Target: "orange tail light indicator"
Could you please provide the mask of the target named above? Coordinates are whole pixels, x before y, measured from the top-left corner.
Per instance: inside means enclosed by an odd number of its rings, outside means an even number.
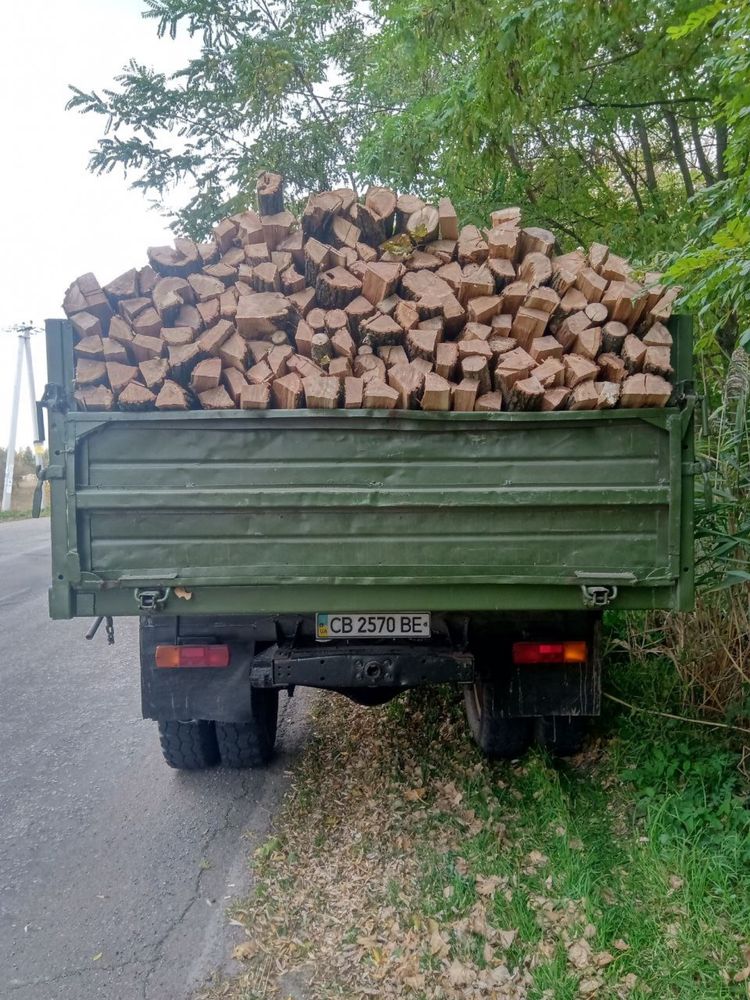
[[[156,647],[155,658],[157,668],[221,668],[228,667],[230,662],[230,649],[228,645],[160,645]]]
[[[550,664],[586,663],[588,656],[588,650],[586,642],[576,641],[567,641],[565,642],[518,642],[513,644],[513,661],[515,665]]]

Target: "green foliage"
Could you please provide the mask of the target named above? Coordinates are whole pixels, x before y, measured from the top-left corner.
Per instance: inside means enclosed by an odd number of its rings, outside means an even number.
[[[674,38],[700,38],[703,31],[712,40],[711,53],[705,69],[715,83],[714,114],[722,135],[726,135],[719,182],[698,199],[696,207],[700,213],[696,233],[685,250],[670,267],[670,278],[688,285],[687,304],[697,311],[709,336],[707,348],[716,347],[727,357],[738,342],[747,348],[750,335],[750,227],[747,220],[750,203],[750,5],[745,0],[731,0],[702,6],[671,32]]]
[[[74,88],[69,107],[102,117],[106,131],[92,157],[91,167],[102,172],[122,166],[144,192],[161,195],[178,181],[190,181],[196,193],[178,216],[177,227],[199,236],[218,216],[248,202],[258,169],[280,169],[294,191],[381,182],[431,198],[449,192],[464,220],[485,223],[489,209],[512,203],[524,204],[527,220],[556,228],[571,245],[601,239],[645,262],[656,252],[680,248],[689,216],[685,198],[699,182],[711,185],[713,82],[705,67],[714,56],[712,35],[668,38],[667,29],[681,19],[696,19],[693,0],[601,4],[598,0],[533,0],[521,6],[508,0],[371,0],[370,4],[350,0],[147,0],[145,16],[154,20],[160,35],[188,32],[201,47],[188,66],[169,77],[133,61],[102,94]]]

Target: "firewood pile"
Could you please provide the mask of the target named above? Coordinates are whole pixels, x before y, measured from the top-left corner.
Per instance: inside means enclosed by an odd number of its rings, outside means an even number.
[[[102,287],[91,273],[81,276],[68,288],[63,305],[75,334],[75,399],[80,409],[101,411],[344,408],[476,411],[553,411],[666,406],[672,395],[672,339],[666,325],[679,289],[663,287],[656,272],[637,282],[627,261],[600,244],[558,255],[555,236],[544,228],[523,227],[518,207],[492,212],[488,230],[460,224],[447,197],[435,208],[416,197],[373,186],[359,203],[353,190],[341,189],[311,195],[299,221],[285,208],[282,177],[266,172],[257,179],[258,208],[221,220],[206,244],[184,239],[148,250],[148,266],[128,271]]]

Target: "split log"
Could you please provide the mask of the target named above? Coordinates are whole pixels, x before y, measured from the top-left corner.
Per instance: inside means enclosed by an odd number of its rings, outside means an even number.
[[[469,323],[478,324],[488,324],[494,316],[500,312],[502,305],[502,296],[490,294],[473,297],[468,301],[466,312]]]
[[[407,332],[417,327],[420,321],[419,313],[417,307],[411,302],[399,298],[393,313],[393,318],[404,331]]]
[[[532,252],[526,254],[519,266],[518,271],[518,278],[528,283],[531,287],[535,287],[546,284],[551,280],[552,274],[552,265],[550,259],[546,254],[538,252]]]
[[[572,352],[594,361],[602,349],[602,332],[600,327],[589,327],[579,333],[572,347]]]
[[[439,331],[435,330],[423,330],[415,329],[408,333],[406,339],[406,352],[410,359],[419,358],[423,358],[434,362],[437,347],[440,337]]]
[[[365,271],[365,275],[362,285],[361,294],[374,306],[395,292],[404,269],[400,264],[378,262],[368,264]]]
[[[586,381],[578,384],[573,390],[568,403],[568,409],[573,410],[592,410],[598,408],[599,398],[599,394],[597,391],[596,384],[592,381]]]
[[[589,303],[596,302],[600,302],[608,284],[607,281],[598,274],[591,267],[585,267],[578,275],[576,281],[576,286],[585,296]]]
[[[338,329],[331,337],[331,343],[335,357],[352,360],[356,353],[356,346],[354,341],[347,329]]]
[[[564,356],[563,362],[565,369],[564,382],[567,387],[573,389],[582,382],[595,379],[599,370],[598,366],[593,362],[577,354],[569,354]]]
[[[624,361],[618,355],[610,353],[605,353],[600,355],[597,361],[601,372],[602,378],[606,381],[621,383],[627,376],[627,372]]]
[[[326,309],[342,309],[362,293],[362,284],[358,279],[343,267],[335,267],[319,274],[316,281],[316,295],[319,305]]]
[[[73,395],[80,409],[87,411],[98,411],[107,412],[113,410],[115,400],[112,392],[107,386],[101,385],[78,388]]]
[[[549,357],[530,373],[542,384],[545,389],[561,386],[564,382],[565,368],[563,361],[553,357]]]
[[[671,365],[670,348],[665,346],[647,346],[643,362],[643,371],[647,374],[655,375],[667,378],[675,373]]]
[[[540,364],[550,357],[560,359],[563,353],[563,348],[556,338],[550,335],[534,338],[527,350],[531,357]]]
[[[488,363],[492,360],[493,354],[488,342],[477,339],[459,341],[457,345],[458,349],[459,361],[461,361],[465,358],[470,357],[483,357]]]
[[[172,380],[166,380],[159,391],[155,401],[155,409],[163,411],[184,411],[189,409],[189,398],[185,389],[176,382]]]
[[[273,331],[278,329],[289,330],[293,327],[292,307],[288,299],[277,293],[259,293],[254,295],[241,296],[237,304],[235,323],[238,333],[247,338],[267,339]]]
[[[144,386],[136,382],[131,382],[121,391],[117,399],[118,407],[123,410],[136,412],[149,410],[153,408],[156,400],[156,395]]]
[[[630,333],[624,340],[621,355],[627,370],[631,375],[641,371],[645,359],[647,348],[639,338]]]
[[[503,400],[502,396],[500,392],[489,392],[478,397],[475,406],[475,412],[497,412],[502,410]]]
[[[380,314],[373,317],[360,326],[360,336],[364,344],[375,347],[383,345],[398,344],[402,342],[404,335],[403,329],[389,316]]]
[[[499,358],[495,373],[495,388],[502,392],[504,399],[508,400],[513,384],[518,380],[527,378],[537,365],[534,359],[522,348],[518,347],[504,354]]]
[[[478,391],[480,395],[490,392],[492,388],[489,367],[486,359],[478,356],[469,356],[460,362],[461,372],[464,379],[471,379],[478,382]]]
[[[378,379],[373,379],[364,387],[362,405],[366,409],[394,409],[398,401],[398,393],[384,382]]]
[[[493,277],[495,285],[495,292],[499,294],[511,283],[516,280],[516,272],[511,261],[498,258],[487,260],[487,267]]]
[[[493,328],[489,323],[473,322],[467,322],[463,329],[459,334],[457,339],[459,342],[465,340],[477,340],[488,341],[493,334]]]
[[[235,331],[232,323],[227,320],[220,320],[203,332],[196,342],[202,353],[213,356],[218,356],[221,347]],[[162,331],[162,338],[173,346],[177,346],[177,342],[188,343],[192,341],[192,334],[188,339],[170,338],[166,337],[166,331]]]
[[[102,341],[102,351],[105,362],[114,362],[127,363],[129,360],[129,356],[125,346],[117,341],[105,337]]]
[[[203,410],[223,410],[234,409],[234,403],[223,385],[207,390],[198,394],[198,399]]]
[[[126,346],[132,341],[134,334],[129,324],[121,317],[116,316],[111,319],[109,330],[109,339],[116,341]]]
[[[173,380],[186,384],[194,366],[203,357],[196,343],[187,344],[168,348],[168,357],[171,376]]]
[[[527,254],[537,252],[545,255],[551,258],[553,252],[556,240],[554,234],[544,229],[537,227],[529,227],[521,230],[520,237],[520,258],[523,259]]]
[[[387,384],[398,393],[398,409],[416,409],[418,405],[418,395],[423,385],[425,375],[412,368],[408,363],[395,365],[387,370]]]
[[[509,393],[508,409],[515,411],[532,411],[541,409],[545,389],[533,375],[525,379],[515,381]]]
[[[437,344],[435,355],[435,372],[448,380],[452,380],[455,374],[458,361],[458,347],[456,343],[450,342],[445,342]]]
[[[514,228],[506,227],[494,227],[487,233],[488,256],[493,259],[504,259],[512,263],[517,257],[520,238],[520,231]]]
[[[457,240],[459,233],[458,218],[456,212],[450,199],[446,197],[440,199],[438,205],[439,225],[440,235],[443,240]]]
[[[129,345],[129,349],[132,356],[137,362],[146,361],[155,358],[161,357],[164,352],[166,346],[159,336],[146,336],[137,334]]]
[[[247,342],[239,333],[235,332],[224,341],[219,348],[219,356],[223,362],[224,366],[236,368],[241,371],[244,371],[247,357]]]
[[[347,409],[361,408],[363,403],[364,384],[361,378],[352,377],[344,379],[344,407]]]
[[[174,247],[162,246],[148,248],[147,254],[151,267],[159,274],[163,276],[172,276],[185,277],[200,270],[203,263],[196,244],[189,240],[176,239]]]
[[[328,268],[331,263],[331,248],[315,238],[309,238],[304,245],[304,276],[307,284],[314,287],[317,281],[318,275]]]
[[[228,394],[232,400],[235,407],[240,407],[242,392],[249,385],[243,373],[234,368],[227,368],[222,371],[221,377],[221,381]]]
[[[288,345],[275,346],[267,354],[264,359],[271,371],[274,378],[282,377],[287,374],[287,363],[293,353],[293,349]]]
[[[397,198],[393,191],[385,187],[371,186],[365,194],[365,207],[381,221],[384,228],[386,237],[392,234],[397,202]]]
[[[261,222],[263,229],[264,241],[270,251],[274,251],[291,235],[295,222],[294,216],[289,212],[283,210],[276,213],[266,214],[261,212]]]
[[[603,244],[594,242],[591,245],[588,252],[588,262],[590,267],[595,271],[600,274],[603,266],[607,260],[609,253],[609,247]]]
[[[328,369],[328,374],[333,377],[337,378],[341,382],[345,378],[353,375],[351,363],[350,359],[343,357],[335,357],[329,362]]]
[[[425,374],[424,384],[420,402],[421,408],[426,411],[447,411],[451,409],[451,384],[441,376],[433,372]]]
[[[307,407],[313,409],[334,409],[338,407],[341,385],[338,378],[322,376],[311,376],[303,379],[303,385]]]
[[[533,309],[544,312],[550,317],[557,308],[560,301],[560,297],[553,289],[546,287],[532,287],[529,292],[523,304],[526,308]]]
[[[409,364],[409,359],[402,345],[382,345],[378,347],[378,355],[384,362],[388,368],[392,367],[398,364]]]
[[[570,389],[563,386],[545,389],[541,405],[541,410],[546,412],[557,411],[566,409],[571,393]]]
[[[419,197],[409,194],[403,194],[398,197],[396,205],[396,227],[397,231],[402,232],[406,230],[406,225],[410,216],[421,209],[425,207],[425,202]]]
[[[154,392],[158,392],[164,382],[169,371],[169,365],[167,360],[163,358],[159,358],[139,363],[139,368],[142,379],[147,388]]]
[[[152,307],[145,310],[136,317],[132,324],[132,328],[135,335],[134,342],[140,337],[153,338],[158,338],[162,328],[162,321],[156,312]]]
[[[503,312],[514,316],[518,309],[524,303],[529,291],[529,287],[527,283],[522,281],[515,281],[505,287],[501,295]]]
[[[326,236],[334,216],[341,210],[343,202],[341,198],[332,192],[323,192],[310,195],[302,216],[301,224],[303,233],[306,238],[312,237],[322,241]]]
[[[610,321],[603,326],[602,333],[602,347],[605,352],[619,355],[625,340],[628,335],[628,329],[624,324],[617,321]]]
[[[656,322],[643,336],[643,343],[648,347],[666,347],[671,348],[673,341],[672,336],[668,329],[660,322]],[[112,336],[110,328],[110,337]]]
[[[544,336],[548,320],[548,314],[542,311],[528,308],[522,305],[516,311],[511,329],[511,334],[524,349],[528,349],[534,339]]]
[[[324,367],[327,366],[333,356],[333,348],[328,334],[321,332],[314,335],[311,342],[311,350],[310,357],[316,363]]]
[[[131,381],[137,380],[139,376],[139,369],[135,366],[118,362],[108,362],[106,365],[106,379],[116,397]]]
[[[103,292],[107,297],[114,310],[121,299],[131,299],[139,296],[138,272],[136,269],[131,269],[117,277],[107,284],[103,286]]]
[[[282,175],[268,171],[263,171],[258,175],[256,183],[256,198],[260,215],[270,216],[284,211],[284,185]]]
[[[493,211],[490,217],[492,227],[501,227],[516,228],[520,225],[521,217],[521,210],[518,206],[513,206],[502,209]]]
[[[576,342],[578,337],[582,332],[590,327],[590,322],[584,311],[573,313],[562,321],[555,331],[555,337],[562,346],[564,351],[568,351],[572,349]]]
[[[274,381],[272,387],[273,400],[280,409],[297,409],[302,407],[304,398],[304,389],[302,379],[295,373],[291,373]]]
[[[440,224],[440,218],[439,211],[434,206],[426,205],[409,216],[406,225],[406,230],[417,243],[427,243],[437,238]]]
[[[597,382],[593,383],[598,393],[597,409],[610,409],[616,406],[620,397],[621,387],[618,382],[613,382],[605,381],[603,382]]]
[[[248,385],[242,388],[240,399],[240,408],[252,410],[264,410],[269,407],[271,398],[271,386],[267,383],[258,383],[260,384]]]
[[[92,360],[102,360],[104,356],[103,340],[100,334],[93,335],[84,337],[74,345],[74,355]],[[119,346],[124,350],[121,345]]]
[[[461,412],[473,412],[475,408],[478,396],[479,388],[479,381],[472,379],[463,379],[460,383],[452,388],[452,407],[454,411]]]

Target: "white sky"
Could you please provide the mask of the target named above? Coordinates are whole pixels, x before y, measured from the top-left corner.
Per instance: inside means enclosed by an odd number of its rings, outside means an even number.
[[[178,33],[177,41],[156,38],[156,21],[141,19],[142,0],[25,0],[3,4],[3,29],[0,33],[0,191],[2,195],[0,254],[0,444],[7,445],[17,337],[3,330],[14,323],[60,317],[64,289],[80,274],[92,270],[103,284],[131,267],[144,265],[146,246],[171,241],[166,221],[139,192],[130,191],[121,171],[98,177],[85,170],[89,155],[105,121],[64,110],[70,83],[87,90],[105,88],[131,57],[167,72],[180,67],[199,44]],[[31,444],[33,436],[29,403],[24,376],[17,447]],[[33,337],[33,354],[38,399],[46,381],[44,335]]]

